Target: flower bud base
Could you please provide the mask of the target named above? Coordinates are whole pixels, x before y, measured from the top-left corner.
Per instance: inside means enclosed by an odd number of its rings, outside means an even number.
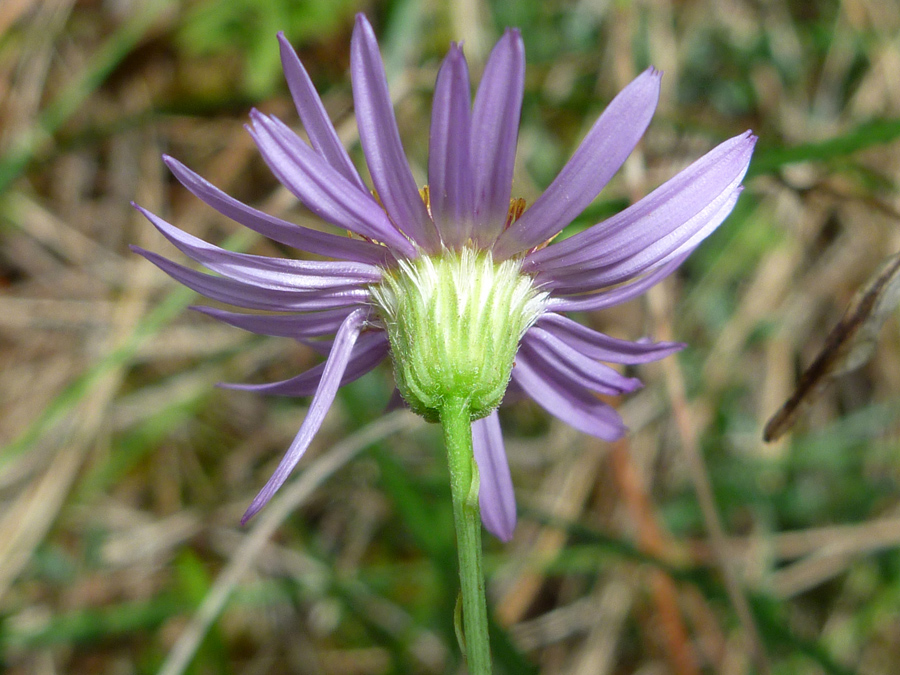
[[[547,294],[536,289],[531,278],[521,272],[519,260],[507,260],[495,265],[490,252],[464,248],[458,251],[445,251],[438,255],[400,261],[397,267],[385,270],[382,282],[372,288],[372,294],[389,337],[397,385],[402,395],[413,410],[430,421],[438,421],[445,401],[452,399],[467,400],[472,420],[487,416],[499,405],[508,385],[519,341],[546,307]]]

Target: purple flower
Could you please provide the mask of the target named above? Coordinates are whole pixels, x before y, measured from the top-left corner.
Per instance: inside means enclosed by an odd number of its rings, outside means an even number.
[[[405,158],[374,33],[364,16],[358,15],[351,45],[353,93],[362,147],[378,198],[372,196],[341,144],[308,75],[283,35],[279,36],[285,76],[310,143],[303,140],[278,119],[253,110],[250,132],[272,173],[309,209],[329,223],[359,236],[353,238],[308,229],[260,212],[230,197],[174,159],[165,156],[166,165],[190,192],[229,218],[280,243],[334,261],[299,261],[231,252],[202,241],[137,207],[178,249],[219,276],[196,272],[148,251],[135,249],[173,278],[209,298],[267,314],[256,314],[197,308],[213,318],[256,333],[300,339],[315,338],[329,350],[325,362],[291,379],[268,384],[227,386],[264,393],[313,397],[307,416],[280,465],[248,509],[244,521],[261,509],[284,482],[316,434],[340,386],[366,374],[394,351],[383,302],[389,279],[421,261],[471,252],[489,265],[512,261],[514,279],[526,279],[531,301],[511,370],[512,383],[550,413],[583,432],[605,440],[617,440],[627,431],[617,412],[594,395],[633,392],[641,383],[600,362],[638,364],[660,359],[684,347],[679,343],[628,342],[604,335],[567,318],[564,312],[597,310],[633,299],[670,274],[728,215],[737,201],[756,139],[748,132],[724,142],[641,200],[616,215],[558,243],[543,246],[591,203],[632,151],[648,125],[657,104],[661,74],[651,67],[635,79],[611,102],[548,189],[524,213],[511,193],[518,124],[524,85],[524,47],[518,30],[508,29],[492,51],[472,105],[467,63],[459,45],[452,45],[437,76],[431,125],[427,191],[424,200]],[[516,505],[496,409],[473,422],[474,452],[480,475],[480,506],[485,527],[502,540],[510,539],[516,522]]]

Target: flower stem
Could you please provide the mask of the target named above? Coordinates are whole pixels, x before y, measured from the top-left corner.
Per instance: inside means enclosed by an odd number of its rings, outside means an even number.
[[[454,518],[457,536],[466,656],[470,675],[490,675],[491,665],[484,577],[482,560],[481,527],[478,499],[478,472],[473,453],[470,410],[468,400],[463,398],[450,398],[443,402],[440,415],[449,462]]]

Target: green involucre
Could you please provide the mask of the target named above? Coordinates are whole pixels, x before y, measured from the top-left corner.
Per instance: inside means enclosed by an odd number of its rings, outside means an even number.
[[[508,260],[495,264],[489,252],[464,248],[458,251],[445,251],[439,255],[400,261],[397,267],[385,270],[382,282],[372,287],[372,294],[390,341],[397,384],[401,394],[413,410],[430,421],[437,421],[444,402],[449,399],[467,399],[473,420],[487,416],[498,406],[507,388],[519,340],[544,310],[549,295],[536,289],[531,278],[521,272],[521,261]]]

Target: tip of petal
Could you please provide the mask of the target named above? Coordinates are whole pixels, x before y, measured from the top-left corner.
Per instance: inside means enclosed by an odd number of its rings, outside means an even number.
[[[218,382],[213,385],[217,388],[232,390],[245,390],[254,385],[248,385],[243,383]],[[203,311],[199,308],[198,306],[198,311]]]
[[[245,526],[251,519],[269,503],[281,484],[274,486],[267,482],[265,487],[257,494],[240,520],[241,526]]]
[[[364,30],[369,33],[374,33],[371,24],[365,14],[360,12],[355,15],[355,19],[354,34],[358,30]]]
[[[277,35],[281,60],[283,65],[287,68],[287,61],[290,60],[292,61],[298,58],[292,46],[283,31],[279,31]]]
[[[251,122],[247,124],[244,124],[244,127],[251,135],[255,139],[257,138],[256,134],[260,133],[260,129],[267,130],[269,120],[267,116],[255,108],[250,111],[249,115]]]
[[[183,163],[177,159],[167,154],[163,154],[162,159],[167,168],[177,177],[179,171],[184,170],[189,171]]]
[[[735,138],[739,139],[740,155],[740,161],[743,166],[743,171],[746,171],[750,163],[758,138],[750,129]],[[737,188],[738,192],[744,187],[739,185]]]
[[[153,219],[151,217],[151,213],[146,209],[138,204],[134,201],[131,201],[130,204],[135,209],[153,223]]]
[[[504,32],[503,36],[499,39],[495,45],[495,49],[503,45],[506,49],[510,49],[514,52],[524,52],[524,44],[521,32],[519,28],[511,27],[507,27]]]
[[[517,523],[517,514],[514,499],[512,499],[511,503],[505,508],[499,504],[495,504],[495,508],[485,508],[486,504],[482,503],[482,510],[481,512],[482,522],[486,530],[505,543],[511,540],[515,531]],[[500,496],[495,494],[495,498]]]
[[[261,500],[258,496],[243,515],[240,522],[241,526],[246,526],[249,521],[265,506],[269,499]]]
[[[619,440],[625,436],[629,429],[624,426],[614,432],[610,433],[608,437],[604,439],[608,442],[614,442]]]
[[[497,538],[504,543],[508,543],[513,537],[514,532],[515,530],[516,522],[514,519],[511,524],[503,523],[492,523],[490,526],[488,523],[484,523],[486,529]]]

